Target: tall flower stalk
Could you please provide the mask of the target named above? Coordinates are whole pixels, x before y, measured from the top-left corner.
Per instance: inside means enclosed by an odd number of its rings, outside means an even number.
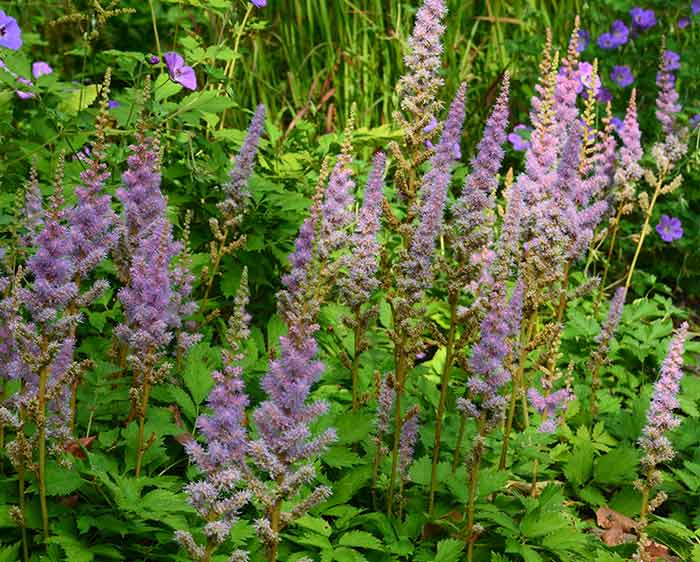
[[[675,333],[667,355],[662,365],[659,379],[654,386],[651,403],[647,415],[647,422],[638,443],[644,453],[642,463],[644,478],[634,484],[642,493],[640,513],[640,534],[637,552],[633,560],[645,562],[653,559],[646,551],[649,541],[645,532],[649,516],[667,497],[663,491],[652,497],[652,491],[663,481],[658,466],[673,459],[675,452],[667,434],[681,423],[679,418],[672,413],[678,406],[678,397],[680,382],[683,376],[683,350],[688,334],[688,325],[685,321]]]
[[[217,205],[221,216],[222,222],[215,218],[210,219],[210,228],[214,238],[210,245],[210,252],[211,262],[204,273],[207,280],[202,302],[202,308],[205,312],[214,280],[217,276],[221,258],[242,246],[246,239],[240,237],[230,242],[229,237],[239,228],[250,197],[247,185],[252,173],[261,136],[264,131],[265,121],[265,105],[259,104],[249,126],[248,132],[234,165],[229,174],[229,181],[223,186],[224,200]]]
[[[655,161],[657,169],[656,174],[649,169],[645,170],[644,176],[648,184],[653,187],[651,201],[644,192],[639,199],[639,204],[644,216],[644,220],[635,251],[624,285],[626,289],[630,287],[636,264],[646,237],[650,230],[649,224],[657,200],[660,195],[672,193],[682,184],[682,175],[678,174],[668,183],[667,178],[671,175],[675,165],[687,151],[687,145],[685,141],[687,134],[687,129],[679,127],[677,120],[677,115],[681,109],[678,99],[678,94],[675,88],[675,72],[680,66],[680,58],[676,53],[667,50],[663,52],[657,77],[657,85],[659,89],[656,103],[657,107],[656,116],[661,125],[662,131],[664,136],[661,142],[656,143],[652,149],[652,155]]]

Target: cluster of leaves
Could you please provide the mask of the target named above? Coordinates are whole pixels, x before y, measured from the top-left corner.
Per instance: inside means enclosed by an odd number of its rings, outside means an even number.
[[[129,407],[128,383],[113,376],[120,368],[106,352],[121,309],[113,292],[106,293],[86,314],[86,322],[79,329],[81,355],[95,360],[79,389],[76,440],[68,451],[75,459],[71,470],[50,462],[48,475],[53,534],[43,560],[185,560],[172,539],[173,531],[200,526],[181,489],[197,476],[181,446],[196,430],[195,423],[213,383],[210,372],[219,367],[222,335],[243,267],[249,268],[255,324],[245,348],[244,372],[253,403],[260,402],[259,382],[285,328],[274,312],[274,297],[299,223],[308,208],[322,158],[339,150],[339,134],[326,133],[312,120],[297,120],[291,129],[281,117],[268,124],[257,171],[250,184],[252,202],[242,229],[247,245],[223,261],[214,297],[202,316],[216,310],[220,316],[208,324],[205,340],[194,347],[170,380],[155,389],[145,431],[154,438],[145,456],[146,476],[135,478],[137,424],[122,424]],[[635,444],[645,420],[651,387],[667,349],[674,320],[689,316],[672,302],[673,290],[663,281],[683,275],[695,280],[693,236],[686,236],[663,266],[654,258],[663,246],[658,241],[641,269],[648,271],[634,287],[640,296],[626,307],[602,375],[605,384],[599,398],[601,418],[595,424],[583,407],[589,389],[583,374],[603,318],[589,298],[574,299],[567,310],[561,348],[565,362],[574,364],[576,400],[566,412],[566,422],[554,437],[526,431],[515,434],[509,470],[498,470],[497,446],[487,446],[476,499],[477,521],[485,530],[477,546],[477,558],[494,562],[580,559],[607,562],[629,558],[634,546],[622,543],[606,549],[595,535],[608,528],[595,517],[604,506],[631,518],[639,516],[639,494],[634,487],[640,457]],[[103,36],[82,44],[79,33],[70,39],[47,35],[53,46],[72,41],[66,70],[37,80],[38,100],[29,104],[17,100],[8,79],[0,103],[3,116],[2,181],[9,188],[0,193],[0,224],[11,231],[17,197],[13,188],[23,183],[33,158],[42,177],[50,177],[58,152],[78,153],[90,140],[97,86],[72,86],[70,72],[83,81],[115,63],[116,90],[108,157],[116,179],[136,120],[136,86],[145,72],[154,72],[154,97],[148,110],[161,125],[165,157],[163,172],[173,222],[182,224],[185,208],[194,211],[192,236],[194,273],[197,277],[209,259],[207,219],[216,215],[217,194],[211,187],[223,182],[229,155],[242,143],[244,132],[229,125],[245,118],[229,85],[216,89],[224,68],[236,61],[248,72],[261,53],[244,63],[239,52],[215,43],[220,27],[204,25],[209,12],[222,19],[244,14],[245,7],[209,0],[202,12],[194,1],[187,4],[195,23],[174,16],[182,6],[167,1],[158,17],[162,37],[180,23],[193,32],[177,40],[187,60],[211,80],[210,86],[190,94],[147,65],[146,53],[112,49]],[[312,396],[330,401],[332,411],[319,425],[336,427],[339,439],[319,460],[323,481],[334,488],[334,496],[285,531],[279,559],[294,561],[307,557],[330,562],[386,561],[455,562],[464,559],[462,508],[468,497],[467,467],[444,461],[438,465],[440,506],[436,516],[425,512],[431,481],[431,450],[436,431],[434,420],[421,427],[402,519],[388,516],[375,504],[372,480],[375,449],[372,386],[376,371],[391,371],[395,360],[389,334],[393,327],[389,302],[378,296],[379,325],[368,333],[368,349],[359,366],[360,388],[368,394],[360,412],[351,413],[350,374],[341,357],[354,353],[354,335],[343,326],[351,310],[331,303],[321,310],[319,341],[327,370]],[[700,384],[696,376],[687,376],[679,399],[685,420],[672,437],[679,456],[662,484],[669,499],[647,531],[684,561],[698,559],[700,489]],[[411,372],[407,392],[427,413],[437,410],[445,348],[435,345]],[[20,560],[19,531],[7,508],[18,503],[16,477],[5,458],[0,479],[0,561]],[[365,155],[399,136],[387,127],[356,130],[352,143]],[[668,204],[668,212],[682,217],[688,233],[698,232],[693,189],[684,189],[681,199]],[[252,542],[253,560],[265,560],[245,511],[226,544],[232,548]],[[132,37],[151,28],[150,16],[140,3],[136,13],[104,33]],[[29,480],[26,526],[34,531],[42,528],[35,481]],[[443,429],[444,457],[451,457],[460,431],[460,418],[448,415]],[[66,163],[66,198],[70,204],[82,165],[79,158]],[[447,400],[452,412],[468,375],[456,367]],[[3,57],[7,65],[28,76],[32,59],[23,51]],[[448,327],[449,310],[433,304],[428,316],[441,328]],[[698,181],[698,147],[687,163],[688,185]],[[537,462],[541,484],[534,495],[525,487]],[[43,38],[29,35],[29,46],[39,51]],[[684,80],[691,81],[697,66],[689,62]],[[468,424],[465,442],[471,442],[477,427]],[[250,33],[264,32],[266,24],[256,23]],[[688,344],[689,355],[700,352],[700,345]],[[388,486],[385,475],[376,484],[380,491]],[[461,165],[454,176],[459,180],[468,171]],[[4,389],[7,396],[18,390],[11,383]],[[112,179],[107,191],[113,192],[119,181]],[[365,174],[369,166],[360,162],[359,174]],[[507,44],[511,53],[524,45]],[[113,274],[111,262],[101,267]]]

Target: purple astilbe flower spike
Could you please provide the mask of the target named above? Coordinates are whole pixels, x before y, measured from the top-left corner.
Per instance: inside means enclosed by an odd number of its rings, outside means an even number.
[[[372,167],[365,190],[363,204],[360,209],[356,227],[351,239],[351,254],[343,258],[348,272],[339,282],[341,293],[348,304],[354,308],[367,301],[379,284],[376,274],[378,266],[377,259],[379,255],[380,245],[377,240],[382,210],[383,196],[384,172],[386,157],[383,152],[378,152],[374,157]]]
[[[247,448],[247,437],[245,427],[245,409],[249,402],[245,392],[242,376],[243,345],[250,335],[249,325],[250,317],[246,310],[249,299],[246,268],[244,269],[235,303],[234,313],[230,317],[225,339],[229,347],[222,350],[223,370],[213,372],[214,385],[207,402],[212,414],[200,416],[196,422],[206,441],[205,447],[192,440],[186,446],[187,453],[205,475],[205,480],[188,484],[186,488],[190,503],[207,523],[204,530],[210,545],[219,546],[228,536],[231,528],[238,518],[239,510],[250,500],[252,493],[248,490],[239,490],[239,483],[245,470],[245,455]],[[195,540],[186,532],[180,531],[175,538],[189,553]]]
[[[330,176],[321,208],[321,225],[319,241],[319,257],[324,260],[328,259],[332,253],[346,246],[349,240],[348,229],[354,218],[352,208],[354,201],[353,195],[355,184],[352,177],[351,160],[349,154],[341,154]]]
[[[404,57],[406,72],[400,80],[398,86],[402,109],[412,115],[407,124],[410,128],[409,135],[416,135],[431,122],[440,106],[435,97],[444,83],[439,73],[441,66],[442,38],[445,28],[442,22],[447,12],[444,0],[425,0],[417,13],[413,31],[408,41],[409,54]]]
[[[680,382],[683,376],[683,351],[688,332],[688,325],[685,321],[676,332],[671,342],[668,353],[661,367],[659,379],[654,386],[651,403],[647,415],[647,421],[639,440],[639,444],[643,451],[642,465],[649,471],[653,471],[659,464],[670,461],[676,454],[666,433],[681,424],[679,418],[672,413],[679,406],[678,397]]]
[[[656,116],[661,124],[663,130],[667,135],[674,132],[676,125],[676,114],[681,111],[681,107],[678,102],[679,96],[675,88],[675,75],[672,73],[680,67],[679,56],[675,53],[671,51],[665,51],[662,57],[659,73],[657,75],[657,85],[659,88],[659,92],[656,103],[657,107]]]
[[[656,230],[663,241],[669,243],[679,239],[683,236],[683,231],[680,219],[663,214],[660,218],[660,222],[656,225]]]
[[[399,458],[399,470],[401,477],[404,481],[408,479],[408,471],[413,461],[414,453],[418,434],[419,424],[419,408],[415,406],[409,409],[403,422],[400,435]]]
[[[421,185],[420,221],[414,233],[409,250],[408,259],[401,264],[402,273],[399,283],[404,293],[415,303],[419,300],[424,290],[431,286],[432,282],[431,264],[436,240],[442,227],[447,191],[451,177],[451,168],[455,162],[453,146],[460,140],[465,113],[465,101],[466,85],[462,84],[452,102],[440,141],[430,162],[431,168],[423,177]]]
[[[104,86],[105,90],[97,123],[97,139],[89,156],[82,160],[88,166],[80,175],[82,185],[78,186],[75,191],[77,202],[67,213],[70,225],[73,248],[73,260],[78,278],[84,278],[105,258],[118,241],[119,232],[116,227],[118,218],[111,205],[111,196],[104,193],[105,182],[110,177],[105,160],[105,130],[108,125],[106,93],[109,87],[110,75],[108,71]]]
[[[171,326],[177,332],[177,355],[181,357],[195,344],[201,340],[202,334],[196,333],[192,323],[196,328],[196,323],[185,320],[194,314],[198,309],[197,303],[191,299],[195,277],[191,271],[192,261],[189,249],[186,244],[173,243],[173,251],[178,253],[175,265],[171,271],[172,293],[170,308]]]
[[[27,230],[27,234],[19,240],[25,246],[32,246],[43,222],[43,199],[39,184],[36,168],[32,168],[29,181],[27,183],[25,191],[25,203],[24,210],[25,214],[23,223]]]
[[[578,114],[577,101],[577,95],[582,87],[588,87],[585,83],[587,78],[582,69],[587,63],[579,63],[578,38],[579,20],[577,16],[574,26],[574,30],[571,35],[566,56],[563,60],[557,73],[554,89],[554,105],[555,113],[554,126],[555,134],[560,140],[560,144],[565,139],[568,127],[576,118]],[[589,79],[592,79],[592,71]]]
[[[512,352],[514,339],[519,335],[523,301],[524,285],[519,279],[508,302],[506,288],[504,282],[497,282],[491,291],[489,300],[490,308],[481,323],[479,340],[473,347],[469,363],[473,375],[469,378],[467,385],[471,398],[470,403],[462,402],[461,407],[469,415],[480,415],[483,411],[487,416],[488,427],[495,427],[502,419],[507,400],[501,393],[501,389],[510,381],[511,375],[504,363],[507,356]],[[474,405],[477,398],[480,406]]]
[[[197,86],[196,74],[192,67],[185,65],[185,62],[182,56],[175,52],[171,52],[164,53],[163,58],[165,63],[171,80],[180,84],[185,88],[191,90],[195,90]]]
[[[18,50],[22,45],[21,30],[15,18],[7,15],[4,11],[0,10],[0,47],[7,48],[13,50]]]
[[[226,198],[216,206],[227,224],[235,225],[240,222],[240,218],[244,211],[250,196],[247,185],[251,176],[261,136],[264,131],[266,110],[264,104],[259,104],[249,126],[247,135],[239,153],[236,158],[234,166],[229,174],[229,181],[222,187]]]
[[[636,182],[642,177],[643,171],[639,163],[643,155],[643,150],[641,144],[641,133],[637,117],[636,96],[636,90],[633,90],[629,102],[620,135],[622,143],[620,147],[618,156],[619,166],[616,167],[614,179],[615,183],[623,192],[631,190]]]
[[[544,396],[535,388],[533,387],[528,390],[527,396],[531,405],[544,419],[537,430],[542,433],[553,433],[556,429],[560,420],[557,416],[565,410],[569,402],[575,398],[573,394],[569,388],[560,389],[550,394]]]
[[[173,322],[170,315],[172,294],[172,283],[169,265],[176,252],[172,240],[171,224],[166,220],[161,218],[153,224],[147,237],[142,239],[132,260],[129,278],[129,285],[118,290],[118,298],[122,304],[127,322],[119,325],[115,328],[115,333],[128,344],[134,355],[145,356],[160,350],[168,345],[174,336],[170,328]]]
[[[682,129],[678,126],[677,116],[683,107],[678,103],[679,95],[675,87],[675,76],[673,72],[680,68],[680,56],[673,51],[667,50],[663,53],[656,81],[659,90],[656,102],[656,116],[661,125],[664,136],[664,140],[653,147],[652,152],[657,164],[660,169],[669,168],[687,152],[687,145],[685,141],[687,134],[687,129]]]
[[[626,294],[626,289],[623,287],[619,287],[611,300],[608,315],[600,333],[596,336],[594,340],[598,347],[598,350],[603,349],[607,350],[618,326],[622,315]]]
[[[385,375],[382,379],[378,393],[377,413],[376,418],[377,432],[380,437],[388,432],[391,417],[394,407],[394,403],[396,392],[391,383],[391,376]]]
[[[495,195],[498,184],[498,175],[504,155],[503,143],[505,143],[509,111],[509,95],[510,77],[507,72],[504,76],[499,97],[487,121],[482,138],[477,147],[476,155],[471,164],[472,171],[467,177],[463,186],[462,192],[453,209],[455,246],[464,260],[470,259],[471,255],[491,246],[494,215]]]
[[[147,136],[145,125],[141,125],[136,135],[136,143],[129,147],[131,153],[127,160],[127,169],[122,176],[123,186],[116,191],[116,195],[123,207],[125,234],[126,255],[124,258],[128,267],[129,254],[134,252],[140,240],[148,235],[148,231],[155,222],[164,215],[166,207],[166,201],[160,189],[161,180],[160,169],[160,148],[158,138]]]

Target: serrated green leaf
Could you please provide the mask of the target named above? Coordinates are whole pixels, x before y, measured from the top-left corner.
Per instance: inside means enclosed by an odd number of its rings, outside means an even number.
[[[192,347],[186,357],[183,375],[184,382],[196,405],[202,404],[213,387],[212,371],[218,366],[219,358],[219,351],[211,347],[207,343],[201,342]]]
[[[46,541],[50,544],[55,544],[63,548],[67,560],[71,562],[90,562],[95,558],[90,548],[82,544],[80,541],[73,537],[60,535],[58,536],[51,537]]]
[[[330,466],[337,468],[350,467],[358,464],[361,460],[359,455],[346,447],[336,446],[331,448],[325,453],[324,453],[322,458],[323,462]]]
[[[309,515],[305,515],[296,520],[293,524],[312,531],[315,533],[328,537],[330,536],[332,531],[331,527],[327,521],[320,517],[313,517]]]
[[[564,473],[569,481],[576,486],[582,486],[588,481],[591,476],[593,468],[594,450],[592,442],[588,439],[581,439],[574,448],[574,450],[570,456],[564,467]]]
[[[639,463],[639,453],[637,450],[627,446],[621,446],[600,457],[595,461],[594,478],[596,483],[618,485],[634,481],[636,477],[637,467]]]
[[[368,562],[366,558],[359,552],[351,548],[341,546],[333,551],[333,560],[340,562]]]
[[[77,490],[83,483],[82,479],[76,468],[66,468],[62,467],[56,463],[48,462],[46,468],[46,477],[47,495],[52,496],[65,496]]]
[[[385,550],[383,545],[378,538],[365,531],[354,530],[347,532],[340,537],[338,544],[343,546],[347,546],[359,548],[363,548],[381,551]]]
[[[92,85],[84,86],[74,91],[70,92],[64,96],[59,105],[60,110],[70,115],[76,114],[80,111],[88,107],[94,102],[97,97],[98,93],[97,85],[93,84]]]
[[[15,562],[20,559],[20,549],[21,543],[19,542],[12,545],[0,547],[0,562]]]
[[[437,546],[437,551],[433,562],[460,562],[464,548],[464,542],[454,539],[444,539],[439,542]]]

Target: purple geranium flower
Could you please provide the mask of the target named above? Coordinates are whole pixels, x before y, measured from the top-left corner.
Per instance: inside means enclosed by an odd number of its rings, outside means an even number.
[[[666,50],[663,55],[662,62],[665,71],[669,72],[680,69],[680,56],[678,53],[668,50]]]
[[[580,53],[586,49],[590,42],[590,34],[588,30],[581,28],[578,32],[577,51]]]
[[[601,103],[607,103],[612,101],[612,94],[607,88],[601,87],[597,89],[596,97],[597,101]]]
[[[156,55],[151,55],[148,59],[148,63],[152,65],[158,64],[160,62],[160,58]]]
[[[691,10],[694,15],[700,13],[700,0],[693,0],[691,4]]]
[[[629,66],[627,65],[615,65],[610,75],[611,80],[617,83],[620,87],[624,88],[630,86],[634,81],[634,77]]]
[[[613,127],[617,132],[619,134],[622,132],[624,125],[623,121],[620,118],[616,117],[612,117],[610,121],[610,122]]]
[[[32,64],[32,74],[36,80],[41,76],[51,74],[53,71],[52,67],[47,63],[43,61],[37,61]]]
[[[191,90],[195,90],[197,86],[196,77],[195,73],[192,67],[186,66],[182,56],[175,52],[168,52],[164,54],[163,58],[169,73],[171,80],[180,84],[187,89]]]
[[[679,18],[677,22],[677,26],[681,29],[683,29],[689,26],[691,22],[691,21],[690,17],[685,16],[680,18]]]
[[[266,7],[267,3],[267,0],[250,0],[253,5],[258,8],[261,8]]]
[[[508,140],[511,144],[514,150],[519,151],[524,151],[530,146],[530,142],[525,138],[521,132],[529,135],[529,133],[532,129],[523,124],[518,124],[520,125],[515,126],[513,130],[507,137]]]
[[[608,50],[614,49],[618,47],[618,45],[611,34],[607,32],[600,35],[597,39],[597,43],[600,48]]]
[[[110,99],[108,102],[107,107],[108,105],[108,109],[114,109],[120,106],[121,105],[118,101]]]
[[[663,214],[661,217],[659,222],[656,226],[656,230],[663,241],[669,243],[679,239],[683,236],[683,231],[680,219]]]
[[[636,29],[644,31],[653,27],[656,23],[656,19],[654,11],[650,9],[646,10],[640,7],[634,7],[629,11],[633,23]]]
[[[18,50],[22,45],[21,30],[15,18],[6,15],[4,11],[0,10],[0,46],[13,50]]]
[[[14,91],[18,97],[23,100],[30,99],[34,97],[34,93],[18,89]],[[21,76],[17,76],[17,81],[31,89],[33,87],[33,83],[29,80]]]
[[[689,119],[688,123],[691,129],[696,129],[700,123],[700,114],[695,114]]]

